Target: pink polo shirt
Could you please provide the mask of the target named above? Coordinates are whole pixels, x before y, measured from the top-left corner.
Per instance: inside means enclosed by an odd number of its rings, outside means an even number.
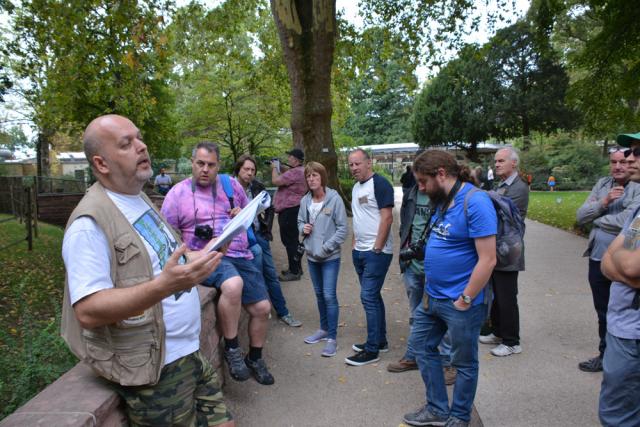
[[[211,186],[203,187],[195,184],[195,193],[192,189],[192,178],[188,178],[175,185],[169,192],[164,200],[161,211],[169,223],[181,232],[183,240],[191,250],[199,250],[207,243],[193,236],[196,225],[209,225],[213,227],[214,237],[220,235],[224,226],[231,220],[228,213],[231,208],[230,204],[219,179],[216,179],[216,196],[214,200]],[[254,259],[252,254],[248,247],[247,233],[239,233],[232,241],[226,255],[230,257],[239,258]],[[238,182],[232,177],[231,181],[234,194],[234,207],[244,207],[249,203],[244,190]]]
[[[274,198],[274,207],[276,212],[281,212],[282,210],[300,205],[301,199],[308,190],[304,173],[304,169],[302,166],[298,166],[287,171],[280,176],[284,185],[279,186]]]

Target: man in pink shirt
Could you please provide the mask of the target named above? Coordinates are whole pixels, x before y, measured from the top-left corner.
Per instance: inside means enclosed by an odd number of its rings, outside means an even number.
[[[218,269],[201,284],[217,288],[221,293],[217,306],[218,316],[225,342],[224,358],[228,364],[230,376],[237,381],[245,381],[252,374],[260,384],[269,385],[274,383],[273,377],[269,372],[262,356],[262,349],[265,343],[271,307],[262,272],[257,269],[252,261],[253,255],[249,248],[247,233],[239,233],[232,241]],[[248,202],[246,194],[241,185],[234,179],[229,178],[233,191],[233,207],[230,199],[225,192],[218,172],[219,168],[219,149],[217,145],[209,142],[201,142],[194,149],[192,155],[192,177],[184,180],[174,186],[167,195],[163,203],[162,212],[170,224],[181,233],[183,241],[192,249],[201,248],[212,238],[220,235],[224,227]],[[250,316],[248,331],[250,342],[249,353],[245,359],[238,343],[238,326],[241,304],[245,307]]]
[[[301,149],[295,148],[288,152],[288,163],[291,167],[285,172],[281,174],[276,161],[272,162],[272,183],[278,187],[274,200],[274,205],[278,218],[281,240],[287,252],[289,267],[280,277],[280,281],[290,281],[299,280],[302,274],[301,263],[301,256],[296,254],[299,243],[299,235],[297,227],[297,219],[301,199],[308,190],[305,179],[303,166],[304,154]]]

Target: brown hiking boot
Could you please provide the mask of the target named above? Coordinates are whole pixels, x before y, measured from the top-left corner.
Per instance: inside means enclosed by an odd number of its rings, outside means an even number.
[[[457,372],[456,368],[452,366],[447,366],[449,367],[444,367],[444,373],[445,383],[446,385],[450,385],[454,384],[456,380]]]
[[[392,362],[387,365],[387,370],[390,372],[396,373],[408,371],[413,370],[417,370],[418,368],[416,361],[414,361],[403,359],[401,359],[397,362]]]

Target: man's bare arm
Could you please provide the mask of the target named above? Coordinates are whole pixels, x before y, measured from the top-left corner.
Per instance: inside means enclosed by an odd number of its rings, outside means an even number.
[[[621,282],[635,288],[640,288],[640,250],[634,249],[629,249],[625,247],[625,234],[620,234],[610,245],[603,258],[601,264],[601,269],[604,275],[613,281]]]
[[[180,291],[189,289],[210,275],[222,260],[222,253],[215,252],[205,252],[206,248],[194,257],[190,257],[193,261],[183,265],[178,264],[178,260],[186,251],[186,246],[182,245],[169,259],[160,275],[149,281],[127,288],[114,288],[98,291],[82,299],[74,304],[74,311],[82,327],[89,329],[113,323],[139,314],[168,296]]]
[[[380,209],[380,221],[378,229],[377,237],[373,248],[382,249],[386,242],[389,235],[391,226],[393,221],[392,211],[392,207],[388,207]]]

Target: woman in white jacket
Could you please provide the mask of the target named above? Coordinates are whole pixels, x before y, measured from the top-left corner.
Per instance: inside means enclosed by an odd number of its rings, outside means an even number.
[[[347,235],[347,223],[345,207],[341,198],[335,190],[327,187],[327,172],[323,165],[317,162],[309,162],[305,167],[305,178],[310,191],[302,198],[298,215],[298,228],[303,237],[303,242],[307,256],[309,272],[316,296],[320,320],[320,329],[313,334],[305,338],[305,343],[312,344],[322,341],[326,343],[321,355],[325,357],[331,357],[336,354],[337,344],[337,331],[339,308],[336,291],[340,262],[341,246]]]

